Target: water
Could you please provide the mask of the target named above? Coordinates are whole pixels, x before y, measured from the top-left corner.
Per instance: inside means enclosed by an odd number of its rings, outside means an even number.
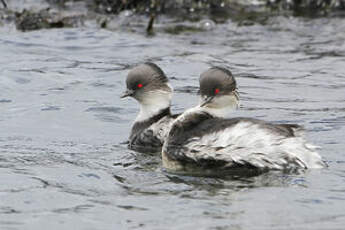
[[[345,146],[343,137],[345,133],[345,19],[339,18],[308,19],[276,17],[269,20],[266,25],[240,26],[230,21],[224,24],[214,26],[203,32],[184,33],[177,35],[159,33],[154,37],[146,37],[138,33],[102,30],[93,28],[46,30],[22,33],[1,27],[0,46],[0,215],[0,229],[110,229],[335,229],[343,229],[345,222]],[[132,121],[138,111],[138,104],[132,99],[119,100],[119,96],[125,87],[124,82],[126,75],[131,67],[145,61],[153,61],[165,71],[176,91],[173,100],[173,110],[178,113],[197,103],[198,75],[212,65],[228,66],[236,76],[241,94],[242,106],[233,116],[254,117],[270,121],[299,123],[308,129],[308,139],[322,147],[321,154],[328,162],[330,168],[295,174],[273,172],[250,178],[216,178],[177,176],[162,171],[159,157],[141,154],[128,150],[123,142],[127,139]]]

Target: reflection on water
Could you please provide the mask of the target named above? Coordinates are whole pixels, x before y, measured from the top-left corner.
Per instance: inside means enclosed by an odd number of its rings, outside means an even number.
[[[121,229],[185,229],[189,228],[208,229],[341,229],[345,220],[344,199],[345,157],[344,153],[345,67],[344,63],[345,47],[344,19],[339,18],[310,20],[278,17],[269,19],[268,24],[239,27],[230,21],[203,32],[188,32],[173,36],[162,32],[149,38],[142,35],[89,29],[44,30],[26,33],[11,32],[2,34],[0,38],[0,128],[0,229],[40,229],[44,226],[68,229],[109,229],[115,226]],[[167,73],[175,90],[173,101],[173,112],[180,112],[198,102],[198,75],[212,65],[221,65],[230,68],[237,78],[242,101],[240,110],[234,112],[234,116],[249,116],[277,122],[296,122],[307,127],[309,139],[323,148],[321,152],[331,167],[327,169],[293,173],[270,172],[250,177],[231,176],[215,177],[198,177],[170,174],[162,170],[160,156],[139,154],[127,149],[125,144],[131,124],[138,110],[138,104],[133,100],[120,100],[119,96],[125,87],[124,82],[128,70],[133,66],[144,61],[154,61]]]

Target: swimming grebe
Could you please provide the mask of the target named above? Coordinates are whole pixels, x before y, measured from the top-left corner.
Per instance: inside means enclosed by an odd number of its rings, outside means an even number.
[[[199,105],[184,112],[173,122],[167,138],[164,143],[162,153],[163,165],[166,169],[174,171],[191,171],[198,169],[216,171],[228,169],[248,169],[263,170],[274,169],[279,170],[301,168],[321,168],[325,166],[319,154],[315,151],[316,147],[307,143],[303,136],[302,127],[294,124],[274,124],[251,118],[226,118],[236,106],[239,100],[235,78],[229,70],[219,67],[213,67],[200,75],[200,85],[201,101]]]
[[[135,67],[128,74],[126,81],[127,89],[121,97],[121,98],[128,97],[132,97],[138,101],[140,105],[140,111],[133,124],[129,139],[129,148],[140,152],[160,152],[168,131],[170,125],[174,118],[171,114],[170,109],[171,99],[173,91],[172,87],[168,83],[168,79],[163,71],[156,64],[148,62]]]

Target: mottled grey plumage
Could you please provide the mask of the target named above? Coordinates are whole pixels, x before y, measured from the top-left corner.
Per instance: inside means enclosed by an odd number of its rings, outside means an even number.
[[[132,128],[131,133],[129,139],[129,143],[128,147],[133,150],[140,152],[148,152],[153,153],[160,152],[165,139],[168,133],[170,126],[173,121],[178,115],[172,115],[169,108],[164,109],[156,115],[147,120],[143,121],[135,122]]]
[[[203,95],[212,99],[205,102],[201,105],[188,110],[178,117],[173,123],[162,149],[163,166],[168,169],[176,171],[193,171],[196,169],[218,171],[233,169],[254,169],[259,171],[273,169],[319,168],[327,166],[321,159],[320,155],[315,151],[316,147],[309,144],[305,141],[302,127],[294,124],[273,124],[260,120],[249,118],[237,118],[227,119],[222,116],[223,112],[222,108],[226,108],[234,102],[226,99],[235,92],[236,84],[230,72],[227,72],[218,68],[212,68],[200,76],[200,87]],[[213,94],[215,87],[220,89],[219,93]]]
[[[170,125],[174,118],[170,111],[170,103],[172,90],[168,84],[168,79],[162,70],[155,63],[145,63],[134,68],[129,72],[126,81],[127,89],[122,97],[130,96],[136,99],[140,104],[140,111],[132,127],[129,139],[129,148],[141,152],[160,152],[164,140],[167,135]]]

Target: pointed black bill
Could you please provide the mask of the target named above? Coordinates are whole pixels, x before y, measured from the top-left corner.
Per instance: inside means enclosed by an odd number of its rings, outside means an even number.
[[[134,91],[132,90],[127,89],[120,97],[121,98],[130,97],[128,96],[133,96],[134,95]]]
[[[213,100],[214,96],[208,96],[203,98],[201,103],[200,106],[201,107],[202,107],[209,103]]]

